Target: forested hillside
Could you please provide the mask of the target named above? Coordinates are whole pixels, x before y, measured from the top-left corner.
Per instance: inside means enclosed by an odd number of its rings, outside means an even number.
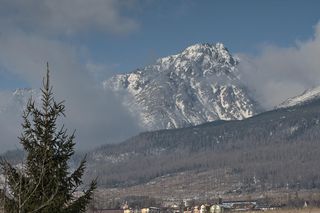
[[[124,142],[116,145],[107,145],[95,150],[89,156],[91,175],[98,175],[102,186],[119,186],[140,184],[163,175],[186,171],[204,171],[208,170],[225,171],[220,177],[222,183],[226,175],[235,177],[245,187],[261,187],[276,188],[280,187],[299,188],[308,188],[320,187],[320,148],[319,144],[320,134],[319,128],[320,112],[320,100],[305,105],[271,111],[240,121],[218,121],[194,127],[180,129],[149,132],[143,133]]]
[[[107,145],[98,148],[88,154],[88,168],[87,179],[98,176],[100,187],[125,187],[144,184],[159,179],[165,183],[171,178],[176,175],[175,183],[178,184],[184,174],[192,174],[189,181],[201,181],[205,184],[211,184],[208,177],[215,179],[215,186],[223,185],[227,180],[236,183],[237,189],[241,188],[242,192],[250,190],[286,188],[297,189],[311,189],[320,187],[320,130],[320,99],[306,104],[287,108],[282,108],[271,111],[240,121],[217,121],[193,127],[142,133],[119,144]],[[19,150],[5,153],[5,157],[18,165],[23,159],[23,153]],[[71,167],[76,165],[82,155],[78,153],[71,161]],[[190,185],[185,185],[186,192]],[[196,174],[210,174],[208,176]]]

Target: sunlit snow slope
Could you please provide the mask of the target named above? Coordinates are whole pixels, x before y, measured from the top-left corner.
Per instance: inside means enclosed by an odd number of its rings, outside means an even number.
[[[278,108],[282,108],[289,107],[306,103],[307,102],[320,98],[320,86],[310,89],[306,90],[301,94],[299,95],[288,99],[279,105]]]

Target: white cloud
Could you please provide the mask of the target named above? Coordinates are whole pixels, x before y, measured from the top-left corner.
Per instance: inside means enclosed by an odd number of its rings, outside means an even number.
[[[59,35],[65,35],[77,33],[81,33],[91,31],[96,31],[120,34],[125,34],[137,29],[139,25],[138,22],[122,13],[124,9],[128,9],[133,8],[134,1],[102,0],[70,0],[66,1],[60,0],[55,1],[49,0],[30,0],[26,1],[14,0],[2,0],[0,10],[0,25],[2,28],[18,28],[28,32],[32,32]]]
[[[71,46],[61,42],[50,40],[40,36],[31,35],[21,32],[18,33],[0,36],[0,62],[1,66],[24,79],[34,88],[40,88],[45,71],[45,62],[49,61],[51,69],[52,83],[54,87],[54,92],[58,100],[66,100],[67,117],[65,120],[66,126],[70,129],[77,129],[77,136],[78,148],[91,148],[105,143],[119,141],[136,134],[139,130],[134,120],[110,92],[102,90],[102,87],[97,86],[97,82],[86,66],[86,61],[78,55],[78,47]],[[5,132],[1,132],[2,140],[10,138],[18,145],[16,138],[19,127],[20,116],[14,115],[16,112],[11,112],[7,115],[1,115],[0,126],[4,128]],[[4,142],[1,142],[1,150],[6,149],[3,147],[13,147]]]
[[[261,49],[261,53],[257,56],[249,56],[244,54],[240,54],[241,59],[240,68],[242,74],[242,78],[247,82],[251,90],[255,92],[256,96],[263,105],[270,108],[280,103],[289,97],[297,95],[305,90],[316,86],[320,86],[320,62],[319,58],[320,52],[320,23],[315,26],[315,33],[313,37],[306,41],[298,41],[293,47],[279,47],[272,45],[266,45]]]
[[[139,25],[137,21],[125,15],[124,11],[135,9],[137,2],[128,0],[121,1],[115,0],[70,0],[66,1],[36,0],[23,1],[17,0],[2,0],[0,10],[0,26],[2,30],[0,34],[0,68],[25,81],[33,88],[40,88],[45,71],[45,64],[48,60],[51,66],[52,81],[57,100],[66,100],[67,117],[65,121],[69,130],[77,129],[77,136],[78,148],[91,148],[100,144],[122,140],[138,132],[138,128],[134,120],[110,92],[104,91],[98,86],[95,77],[107,76],[108,70],[103,70],[107,65],[96,64],[90,58],[85,46],[74,46],[60,38],[70,36],[76,37],[83,34],[100,33],[109,33],[119,35],[125,35],[137,29]],[[19,132],[21,119],[16,110],[12,110],[0,115],[0,150],[4,150],[19,146],[17,138]],[[8,100],[7,95],[0,95],[0,106]]]

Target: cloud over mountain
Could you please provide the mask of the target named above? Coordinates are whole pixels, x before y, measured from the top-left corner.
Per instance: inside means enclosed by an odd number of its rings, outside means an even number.
[[[5,0],[1,2],[0,15],[0,26],[3,30],[0,34],[0,72],[7,73],[24,81],[29,87],[37,89],[41,87],[42,78],[45,74],[45,63],[49,61],[54,92],[58,100],[66,100],[67,118],[66,125],[70,130],[77,129],[78,148],[88,148],[101,144],[121,140],[138,132],[137,128],[132,118],[115,99],[112,94],[102,90],[97,84],[96,80],[92,74],[92,67],[98,67],[91,58],[85,47],[65,41],[74,38],[76,34],[94,32],[117,34],[125,35],[137,29],[138,23],[124,14],[125,9],[135,8],[136,1],[73,1],[42,1],[32,0],[27,2],[12,0]],[[10,110],[0,117],[1,137],[0,149],[2,150],[19,146],[17,138],[22,114]],[[8,101],[8,95],[0,95],[0,104]]]
[[[92,146],[109,142],[123,139],[137,132],[133,119],[126,112],[116,100],[111,93],[106,92],[97,86],[97,83],[89,73],[89,72],[80,62],[76,52],[76,48],[71,47],[64,44],[39,38],[23,37],[18,36],[5,41],[0,39],[0,44],[6,51],[0,51],[0,61],[2,66],[20,76],[27,81],[34,88],[41,88],[42,77],[45,75],[45,61],[50,59],[52,83],[54,87],[54,92],[58,100],[66,100],[67,118],[65,119],[67,126],[71,129],[77,129],[77,137],[80,148],[88,148]],[[2,121],[4,126],[9,121],[12,130],[5,133],[10,135],[13,140],[19,135],[13,135],[18,127],[20,115],[10,111]]]
[[[288,47],[280,47],[273,45],[267,45],[263,46],[259,55],[253,56],[242,54],[241,55],[240,71],[250,87],[256,93],[256,97],[263,103],[270,107],[277,105],[289,97],[295,96],[307,89],[320,85],[320,62],[319,58],[320,52],[320,22],[314,27],[315,31],[313,38],[303,41],[297,41],[294,46]]]

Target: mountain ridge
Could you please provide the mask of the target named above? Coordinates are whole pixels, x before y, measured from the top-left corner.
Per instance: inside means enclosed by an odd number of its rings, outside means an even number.
[[[33,97],[36,103],[39,103],[41,98],[40,93],[40,92],[35,89],[29,88],[19,88],[9,92],[3,92],[3,94],[6,98],[2,99],[4,100],[1,104],[0,109],[0,113],[5,113],[9,111],[10,110],[11,112],[15,111],[21,113],[24,109],[30,97]]]
[[[296,96],[289,98],[276,107],[277,108],[282,108],[291,107],[297,105],[301,105],[314,100],[319,99],[320,99],[320,86],[316,87],[314,87],[310,89],[305,90],[304,92]]]

